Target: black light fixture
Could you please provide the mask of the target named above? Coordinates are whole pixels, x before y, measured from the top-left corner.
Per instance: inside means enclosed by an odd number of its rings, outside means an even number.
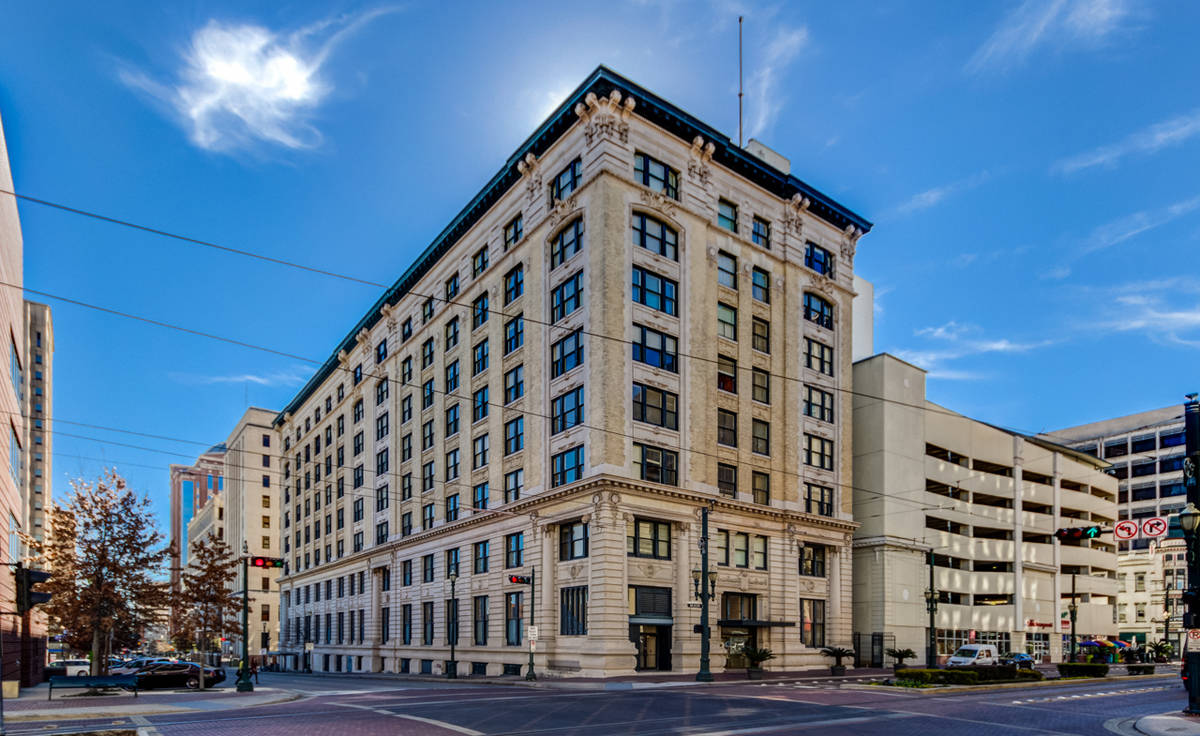
[[[694,585],[694,597],[698,600],[702,600],[701,586],[702,574],[700,570],[695,569],[691,572]],[[717,572],[711,570],[708,574],[709,583],[708,588],[708,599],[711,600],[715,599],[715,589],[717,578]]]

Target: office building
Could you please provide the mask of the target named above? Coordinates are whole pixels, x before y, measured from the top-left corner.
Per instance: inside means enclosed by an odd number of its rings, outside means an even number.
[[[462,674],[509,675],[524,670],[530,651],[541,676],[607,676],[643,671],[695,671],[699,664],[701,510],[710,507],[708,550],[715,586],[710,623],[713,670],[745,667],[745,646],[768,647],[776,654],[768,668],[827,667],[821,646],[849,643],[852,515],[849,395],[854,253],[868,222],[791,174],[789,161],[754,140],[744,147],[641,87],[601,66],[559,106],[333,350],[333,354],[275,420],[285,455],[281,520],[286,568],[280,586],[287,665],[323,671],[444,672],[452,660]]]
[[[926,399],[926,371],[882,353],[854,364],[854,513],[859,526],[854,539],[854,623],[856,646],[865,664],[883,665],[885,647],[912,648],[923,662],[928,649],[930,622],[927,606],[931,566],[937,607],[933,624],[937,654],[943,659],[964,643],[984,643],[1057,661],[1069,647],[1071,593],[1075,591],[1077,640],[1116,637],[1117,555],[1111,535],[1060,542],[1055,536],[1056,529],[1097,525],[1110,527],[1115,520],[1117,484],[1104,461],[1038,437],[1024,436],[959,414]]]
[[[181,572],[187,561],[191,538],[190,529],[194,517],[204,508],[208,501],[222,491],[224,484],[224,457],[226,449],[223,443],[210,448],[191,465],[171,464],[170,469],[170,536],[172,551],[170,582],[173,594],[181,590]],[[175,629],[173,622],[170,631],[174,633]]]

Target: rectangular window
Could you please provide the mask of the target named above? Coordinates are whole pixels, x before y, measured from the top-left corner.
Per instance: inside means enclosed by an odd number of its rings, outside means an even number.
[[[519,315],[505,322],[504,351],[506,355],[512,352],[523,345],[523,339],[524,335],[523,326],[523,316]]]
[[[719,444],[731,447],[737,447],[737,413],[727,410],[717,409],[717,442]]]
[[[433,582],[435,578],[435,556],[431,553],[423,556],[422,559],[422,582]]]
[[[627,552],[628,556],[671,560],[671,528],[669,522],[642,519],[638,518],[629,523],[627,538]]]
[[[387,435],[389,431],[389,414],[385,412],[376,417],[376,439],[379,440],[384,439]]]
[[[523,564],[523,532],[513,533],[505,536],[505,567],[510,568],[521,567]]]
[[[736,497],[737,491],[737,467],[729,464],[718,463],[717,468],[717,484],[719,492],[724,495],[731,497]]]
[[[459,288],[459,277],[457,272],[445,281],[445,299],[448,301],[452,300],[458,294]]]
[[[518,417],[504,424],[504,430],[505,434],[504,447],[504,451],[505,457],[523,449],[524,445],[523,417]]]
[[[454,548],[445,551],[445,577],[449,578],[450,574],[459,575],[459,548]]]
[[[403,384],[407,384],[411,382],[413,373],[412,360],[411,355],[401,360],[401,381]],[[341,417],[339,417],[339,436],[341,433]]]
[[[460,450],[456,448],[446,453],[445,481],[452,481],[458,478],[460,473]]]
[[[445,339],[444,350],[448,351],[457,345],[459,338],[459,320],[456,316],[447,322],[444,329],[444,335]]]
[[[458,433],[460,424],[460,405],[456,403],[445,410],[445,437],[451,437]]]
[[[456,521],[459,517],[459,494],[451,494],[445,498],[445,518],[447,522]],[[457,549],[455,553],[457,556]]]
[[[769,221],[757,216],[753,218],[752,235],[752,242],[757,245],[765,249],[770,249],[771,230]]]
[[[752,443],[751,448],[752,452],[759,454],[766,455],[770,455],[770,428],[769,423],[763,420],[752,419]]]
[[[401,439],[401,458],[402,462],[410,460],[412,455],[412,434],[405,434]]]
[[[412,317],[406,318],[402,324],[401,335],[403,341],[406,341],[412,337],[413,328],[412,321]],[[339,391],[339,401],[342,399]]]
[[[386,543],[389,537],[388,522],[384,521],[376,524],[376,545],[381,545]]]
[[[432,337],[425,340],[422,344],[421,353],[421,368],[423,369],[431,366],[434,360],[434,341]]]
[[[474,543],[473,548],[473,572],[477,574],[488,572],[489,566],[489,541],[483,541]]]
[[[411,646],[413,637],[413,612],[411,604],[404,604],[402,607],[402,644]],[[339,618],[343,615],[339,613]]]
[[[506,251],[513,245],[522,239],[523,235],[523,221],[522,216],[519,212],[504,228],[504,250]]]
[[[551,434],[557,434],[580,424],[584,421],[584,387],[580,386],[552,400]]]
[[[587,524],[581,520],[560,525],[560,552],[559,557],[560,561],[588,558],[588,541],[589,537]]]
[[[813,648],[821,648],[825,646],[825,601],[812,599],[800,599],[800,635],[801,641],[805,646]]]
[[[721,390],[736,394],[737,392],[737,364],[735,359],[722,355],[718,355],[717,366],[717,387]]]
[[[488,368],[489,348],[488,340],[484,339],[473,347],[472,356],[472,376],[477,376]]]
[[[434,312],[434,302],[433,297],[429,297],[422,303],[422,315],[423,323],[427,323],[432,319]]]
[[[763,472],[755,471],[752,475],[752,484],[753,502],[757,504],[766,505],[770,505],[770,485],[769,474]]]
[[[476,484],[473,489],[473,508],[476,510],[483,510],[488,508],[489,494],[489,484],[485,481],[484,483]]]
[[[751,563],[754,569],[763,570],[767,570],[767,556],[768,538],[764,536],[754,536],[751,541]]]
[[[524,284],[523,264],[519,264],[504,275],[505,306],[509,304],[515,300],[523,294]]]
[[[805,262],[805,266],[820,274],[824,275],[830,278],[834,278],[835,262],[831,253],[827,250],[811,242],[806,243]]]
[[[634,470],[642,480],[670,485],[678,485],[677,469],[678,463],[678,453],[660,448],[634,443]]]
[[[483,246],[473,255],[472,262],[472,274],[473,278],[477,278],[485,271],[488,266],[488,253],[487,246]]]
[[[800,547],[799,560],[799,574],[803,576],[820,577],[826,577],[826,547],[822,545],[807,543]]]
[[[659,161],[643,153],[635,153],[635,181],[655,191],[660,192],[673,199],[679,200],[678,181],[678,172]]]
[[[510,646],[521,646],[523,633],[523,609],[522,605],[523,593],[519,592],[506,593],[505,629],[506,635],[506,644]]]
[[[518,365],[504,374],[504,403],[508,404],[520,398],[524,395],[524,374],[523,365]]]
[[[560,589],[560,634],[567,636],[582,636],[587,634],[587,586],[574,586]]]
[[[582,330],[577,330],[554,343],[551,348],[551,377],[555,378],[582,364],[584,355],[583,351]]]
[[[434,602],[424,602],[422,605],[422,644],[425,646],[431,646],[434,641]]]
[[[833,456],[834,446],[833,441],[814,435],[805,433],[804,461],[806,465],[832,471],[834,467],[834,460]]]
[[[401,531],[402,537],[406,537],[412,534],[412,512],[403,512],[401,519]]]
[[[632,234],[634,244],[672,260],[678,260],[677,243],[677,235],[676,231],[662,222],[650,216],[638,213],[634,213],[632,220]]]
[[[514,501],[519,500],[523,486],[523,468],[506,473],[504,477],[504,501],[506,504]]]
[[[737,289],[737,262],[735,257],[722,251],[717,254],[717,265],[718,283],[723,286],[733,289]]]
[[[810,483],[805,485],[805,513],[827,516],[833,516],[833,488]]]
[[[582,477],[584,460],[584,449],[581,445],[566,450],[552,456],[552,470],[551,487],[555,487],[576,481]]]
[[[723,303],[718,303],[717,310],[718,327],[717,332],[718,336],[733,341],[737,341],[737,309]]]
[[[752,397],[754,401],[760,402],[766,404],[770,404],[770,377],[768,372],[762,369],[754,368],[752,371]]]
[[[488,464],[489,435],[485,434],[473,439],[472,471],[483,467]]]
[[[483,386],[472,394],[472,423],[477,422],[488,416],[489,401],[488,398],[489,391],[487,386]]]
[[[551,182],[549,186],[549,201],[552,207],[556,201],[565,199],[579,187],[582,171],[581,158],[576,158],[561,171]]]
[[[718,212],[717,223],[719,227],[723,228],[735,233],[738,231],[737,223],[738,215],[738,209],[736,205],[724,199],[720,199],[718,203]]]
[[[382,363],[387,358],[388,352],[388,348],[386,338],[377,344],[376,351],[376,363]]]
[[[582,249],[583,243],[583,218],[577,218],[560,230],[551,242],[550,265],[552,271]]]
[[[749,535],[745,533],[737,533],[732,535],[732,565],[736,567],[745,568],[749,568]]]
[[[635,382],[632,390],[633,402],[633,417],[635,421],[643,422],[673,430],[678,430],[678,398],[676,394]]]
[[[834,353],[833,348],[811,338],[805,338],[805,367],[830,376],[834,376]]]
[[[485,291],[478,296],[472,303],[472,329],[476,329],[486,323],[489,315],[488,302],[488,293]]]
[[[555,323],[578,309],[581,303],[583,287],[583,272],[579,271],[551,291],[551,322]]]
[[[822,421],[832,423],[834,419],[834,398],[832,393],[810,386],[805,386],[804,414]]]
[[[386,474],[389,470],[390,463],[389,458],[390,457],[389,450],[386,448],[377,453],[376,460],[376,475],[379,476]]]
[[[430,419],[422,424],[422,440],[421,447],[422,451],[428,450],[432,448],[434,441],[434,420]]]
[[[402,586],[411,586],[413,581],[412,578],[412,560],[405,560],[401,563],[402,581]]]
[[[637,266],[633,266],[632,273],[632,292],[633,300],[638,303],[673,316],[677,314],[677,298],[678,284],[674,281]]]
[[[477,646],[486,646],[488,641],[488,596],[477,596],[473,598],[473,644]]]
[[[804,315],[805,319],[828,329],[833,329],[833,306],[829,301],[813,293],[804,293]]]
[[[755,316],[752,320],[752,349],[769,354],[770,352],[770,327],[769,322]]]
[[[677,363],[678,344],[676,338],[648,327],[634,324],[634,328],[637,336],[632,346],[632,356],[634,361],[640,362],[672,372],[678,372]]]
[[[433,528],[435,521],[435,508],[434,504],[431,503],[423,505],[422,509],[422,530],[427,530]]]

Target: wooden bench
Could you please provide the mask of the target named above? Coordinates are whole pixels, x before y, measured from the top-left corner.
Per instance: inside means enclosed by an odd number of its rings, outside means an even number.
[[[135,675],[107,675],[103,676],[52,676],[49,680],[48,700],[51,700],[54,688],[65,689],[115,689],[119,688],[132,689],[136,699],[137,695],[137,681]]]

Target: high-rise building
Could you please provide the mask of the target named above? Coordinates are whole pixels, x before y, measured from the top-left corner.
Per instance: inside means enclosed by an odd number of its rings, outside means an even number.
[[[180,576],[182,568],[187,562],[190,543],[189,525],[193,518],[207,503],[210,499],[222,491],[224,484],[224,457],[226,450],[224,443],[211,447],[191,465],[171,464],[170,470],[170,538],[173,549],[171,564],[171,590],[176,593],[180,588]]]
[[[280,489],[278,469],[280,465],[277,437],[272,425],[277,412],[251,407],[244,414],[226,440],[224,493],[225,539],[236,555],[281,557],[279,530]],[[250,609],[248,633],[250,655],[260,661],[278,649],[279,608],[278,577],[280,570],[249,567],[248,579],[243,580],[240,566],[232,588],[239,594],[248,593]],[[228,645],[231,655],[241,657],[241,637],[231,636]]]
[[[26,430],[23,446],[27,448],[23,487],[25,512],[22,527],[32,539],[43,541],[48,523],[47,512],[51,505],[52,489],[52,430],[54,333],[51,311],[47,305],[29,301],[24,301],[25,325],[25,354],[31,358],[31,367],[26,372],[26,385],[23,412],[26,419]]]
[[[1059,528],[1111,527],[1115,520],[1117,484],[1104,461],[1041,438],[1022,435],[961,415],[926,399],[925,371],[890,355],[881,354],[854,364],[854,514],[859,524],[854,541],[854,621],[856,648],[865,665],[883,666],[885,648],[912,648],[923,662],[929,649],[930,621],[926,595],[932,591],[938,601],[933,624],[936,654],[944,659],[964,643],[994,644],[1002,652],[1027,652],[1056,661],[1068,650],[1071,627],[1067,614],[1073,591],[1078,608],[1075,628],[1077,643],[1093,637],[1116,638],[1117,550],[1110,534],[1060,540],[1054,535]]]
[[[744,667],[746,646],[770,647],[780,668],[827,666],[821,646],[849,643],[852,515],[849,395],[854,253],[868,222],[794,176],[786,159],[753,140],[745,148],[667,101],[601,66],[549,117],[354,327],[276,420],[285,459],[280,517],[287,568],[280,585],[287,665],[325,671],[440,672],[453,657],[460,672],[496,675],[521,671],[532,650],[537,670],[564,676],[612,675],[642,670],[696,671],[700,655],[701,513],[711,508],[707,548],[715,589],[710,620],[713,670]]]

